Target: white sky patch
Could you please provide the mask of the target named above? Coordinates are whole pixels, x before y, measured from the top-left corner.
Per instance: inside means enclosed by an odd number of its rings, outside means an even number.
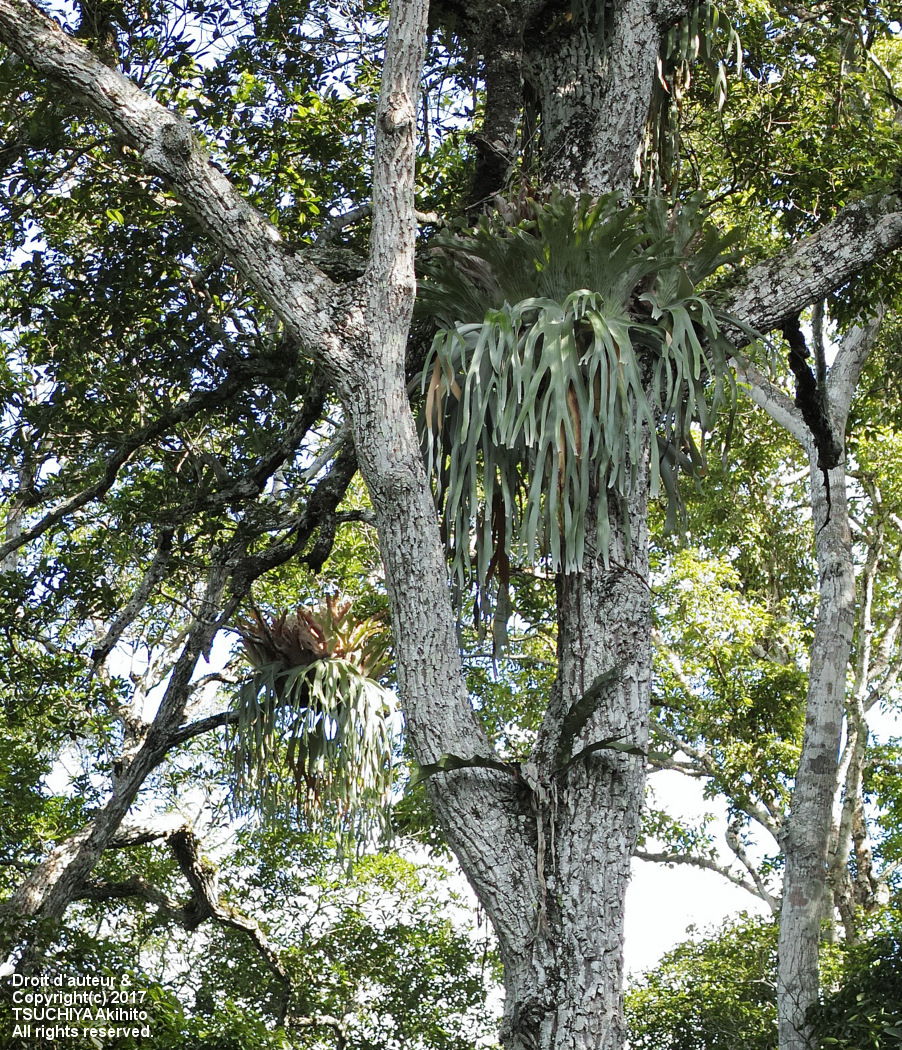
[[[656,966],[664,954],[688,938],[687,927],[694,926],[701,930],[721,925],[726,918],[739,916],[743,911],[755,915],[770,915],[769,909],[763,901],[711,871],[685,865],[671,867],[634,858],[625,908],[625,971],[633,978]],[[664,770],[651,778],[659,800],[666,798],[668,812],[692,823],[700,823],[706,814],[713,813],[716,819],[710,825],[717,841],[722,841],[727,827],[727,806],[722,795],[712,799],[703,798],[703,785],[677,772]],[[740,867],[733,858],[723,855],[719,861],[727,865],[732,858],[736,872]]]

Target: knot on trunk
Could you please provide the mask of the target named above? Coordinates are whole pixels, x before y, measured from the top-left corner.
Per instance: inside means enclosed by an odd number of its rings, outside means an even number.
[[[415,119],[415,114],[413,106],[407,94],[403,92],[393,92],[388,96],[385,109],[379,119],[380,126],[387,133],[392,134],[412,127]]]
[[[191,155],[195,142],[195,137],[188,123],[184,119],[174,116],[157,130],[153,140],[142,153],[142,161],[146,170],[172,178],[177,170],[181,168]]]

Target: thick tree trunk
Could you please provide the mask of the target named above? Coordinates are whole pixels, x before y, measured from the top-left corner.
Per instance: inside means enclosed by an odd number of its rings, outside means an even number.
[[[490,20],[482,19],[480,30],[481,48],[485,57],[485,117],[481,131],[475,138],[476,157],[472,191],[470,195],[471,208],[478,210],[489,205],[494,195],[503,191],[516,163],[518,132],[522,107],[522,87],[521,76],[523,41],[523,14],[517,5],[508,8],[498,7]]]
[[[632,498],[627,529],[619,505],[610,506],[614,536],[609,570],[590,542],[583,571],[558,579],[559,677],[534,753],[516,777],[501,771],[476,769],[436,775],[431,782],[433,801],[451,844],[495,927],[504,965],[506,1000],[502,1042],[511,1050],[619,1050],[625,1037],[622,1007],[623,905],[644,788],[644,761],[640,755],[607,749],[593,751],[565,766],[585,748],[612,737],[644,749],[647,734],[651,652],[646,517],[645,464],[642,487]],[[491,747],[467,698],[461,672],[442,545],[400,367],[388,373],[364,366],[349,407],[360,462],[376,511],[391,603],[400,685],[417,761],[434,762],[443,754],[492,756]],[[390,332],[382,313],[382,357],[400,361],[399,327]],[[588,694],[596,699],[576,724],[572,708]]]
[[[504,1031],[509,1047],[613,1050],[622,1046],[626,1034],[622,1009],[624,903],[644,792],[645,764],[642,756],[605,748],[589,753],[566,768],[567,762],[597,742],[615,739],[644,751],[647,739],[651,660],[650,605],[647,544],[647,493],[642,472],[641,488],[630,499],[628,529],[619,507],[611,507],[613,530],[609,569],[590,542],[582,571],[558,577],[559,676],[532,758],[530,772],[537,782],[532,801],[540,837],[538,864],[544,871],[543,900],[537,922],[537,941],[543,942],[544,954],[510,961],[505,968],[508,997]],[[573,705],[595,695],[584,725],[573,732]]]
[[[524,41],[526,50],[526,73],[539,100],[543,170],[554,175],[549,181],[566,191],[600,193],[615,191],[631,196],[636,186],[638,152],[643,139],[661,37],[662,17],[651,0],[624,0],[607,11],[608,24],[602,28],[596,21],[596,5],[587,3],[579,17],[563,17],[557,9],[545,8],[528,30]]]

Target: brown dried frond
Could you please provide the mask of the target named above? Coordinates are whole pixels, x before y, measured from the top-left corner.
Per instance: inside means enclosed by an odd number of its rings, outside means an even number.
[[[256,608],[252,612],[253,620],[239,623],[237,629],[251,663],[256,667],[274,664],[287,668],[299,667],[333,655],[325,632],[316,618],[302,607],[298,607],[294,613],[283,611],[268,623]]]
[[[294,612],[282,611],[269,621],[256,609],[252,609],[252,620],[241,621],[236,627],[250,662],[256,668],[275,665],[284,671],[306,666],[319,660],[334,658],[345,659],[356,665],[364,675],[379,677],[387,667],[390,636],[382,615],[378,614],[359,619],[354,616],[352,603],[332,595],[312,611],[299,605]]]

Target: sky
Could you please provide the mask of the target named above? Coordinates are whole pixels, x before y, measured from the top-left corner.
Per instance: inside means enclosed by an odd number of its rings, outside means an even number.
[[[634,858],[625,909],[625,971],[634,977],[655,966],[664,954],[688,937],[687,928],[693,925],[700,934],[722,925],[724,921],[745,911],[751,914],[765,916],[770,913],[764,902],[714,872],[687,865],[669,866]],[[690,818],[713,812],[716,818],[712,828],[721,844],[727,824],[727,809],[723,798],[703,799],[701,784],[677,772],[663,771],[652,776],[657,805],[675,816]],[[722,863],[729,863],[729,856],[721,855]]]
[[[625,971],[634,977],[655,966],[664,954],[689,937],[688,928],[693,925],[698,934],[709,932],[743,912],[765,917],[770,913],[764,902],[715,873],[686,865],[671,867],[633,859],[632,876],[626,900],[625,923]],[[664,771],[653,776],[657,801],[672,814],[689,817],[713,812],[718,818],[712,827],[721,843],[726,825],[726,808],[723,798],[703,799],[701,785],[676,772]],[[875,709],[867,715],[873,740],[885,740],[891,736],[902,736],[902,715]]]

